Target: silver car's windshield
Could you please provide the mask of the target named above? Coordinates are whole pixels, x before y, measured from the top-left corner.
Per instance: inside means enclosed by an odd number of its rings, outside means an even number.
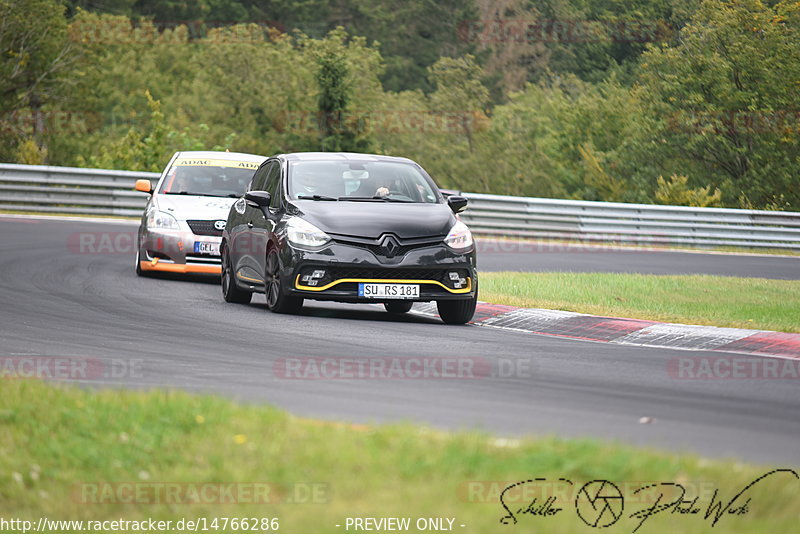
[[[173,164],[162,183],[158,192],[164,194],[198,195],[203,196],[230,197],[239,197],[243,195],[249,183],[258,164],[250,162],[245,162],[221,160],[184,160],[178,159]]]
[[[430,181],[413,165],[401,162],[385,161],[294,161],[290,163],[289,182],[289,196],[294,199],[313,198],[345,201],[350,200],[364,200],[424,203],[438,203],[439,198]]]

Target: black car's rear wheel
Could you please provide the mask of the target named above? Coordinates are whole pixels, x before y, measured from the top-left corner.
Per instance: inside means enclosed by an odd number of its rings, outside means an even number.
[[[295,313],[299,312],[303,305],[303,299],[286,295],[284,289],[282,280],[279,273],[280,265],[277,249],[271,249],[267,254],[265,274],[265,290],[267,305],[272,312],[279,313]]]
[[[239,288],[236,284],[230,259],[227,247],[223,247],[221,254],[221,266],[222,270],[221,277],[221,286],[224,299],[227,302],[245,304],[250,302],[252,298],[252,292],[246,291]]]
[[[399,301],[391,301],[384,304],[386,311],[393,314],[401,314],[409,312],[413,306],[413,302]]]
[[[445,324],[464,324],[470,321],[473,317],[476,309],[477,301],[477,292],[476,296],[472,298],[459,300],[447,300],[437,301],[437,306],[440,317]]]

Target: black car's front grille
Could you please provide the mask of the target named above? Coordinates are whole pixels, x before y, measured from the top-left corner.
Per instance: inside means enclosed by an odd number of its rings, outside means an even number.
[[[215,236],[219,237],[222,236],[222,230],[215,229],[215,223],[218,221],[212,220],[187,220],[187,223],[194,234],[205,236]]]
[[[344,268],[339,267],[328,269],[328,274],[332,280],[349,279],[365,279],[400,280],[429,280],[445,282],[447,275],[447,271],[440,269],[391,269],[350,267]]]
[[[373,253],[375,256],[385,258],[400,258],[412,250],[439,245],[442,243],[443,237],[439,236],[435,236],[426,238],[406,239],[402,239],[393,234],[385,234],[377,239],[357,238],[341,236],[335,236],[334,240],[340,243],[366,249]],[[385,238],[391,238],[388,242]]]

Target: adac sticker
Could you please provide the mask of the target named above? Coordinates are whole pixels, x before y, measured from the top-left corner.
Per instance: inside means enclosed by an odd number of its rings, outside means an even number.
[[[259,167],[259,163],[233,160],[219,159],[199,159],[181,158],[174,161],[174,166],[205,166],[224,167],[241,168],[255,170]]]

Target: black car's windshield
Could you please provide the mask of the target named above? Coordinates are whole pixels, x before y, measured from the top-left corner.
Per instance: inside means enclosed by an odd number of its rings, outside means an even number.
[[[222,197],[239,197],[243,195],[259,163],[229,160],[218,160],[210,159],[202,160],[185,158],[176,160],[168,172],[159,189],[159,193],[166,194],[196,195]]]
[[[289,184],[289,195],[294,199],[356,201],[427,203],[438,203],[439,199],[430,182],[414,165],[402,162],[386,161],[294,161],[290,163]]]

